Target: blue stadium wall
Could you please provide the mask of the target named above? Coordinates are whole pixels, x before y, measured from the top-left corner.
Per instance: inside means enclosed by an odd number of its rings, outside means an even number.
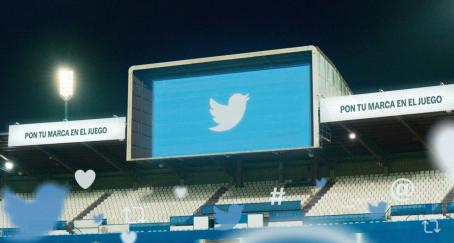
[[[438,220],[441,232],[428,234],[424,232],[424,227],[421,221],[391,222],[378,222],[372,223],[360,222],[339,226],[331,226],[327,225],[319,227],[347,227],[351,232],[362,233],[372,243],[402,243],[406,242],[419,243],[429,243],[454,242],[454,220]],[[221,231],[209,230],[207,231],[191,231],[169,232],[154,232],[138,233],[138,237],[136,243],[177,243],[186,242],[190,243],[199,242],[200,239],[207,239],[211,240],[222,239],[228,239],[230,235],[233,231]],[[94,235],[53,236],[52,235],[36,242],[59,243],[94,242],[121,242],[119,234],[98,234]],[[6,240],[8,238],[1,238],[0,242],[14,242]],[[236,232],[246,232],[249,230],[233,230]]]

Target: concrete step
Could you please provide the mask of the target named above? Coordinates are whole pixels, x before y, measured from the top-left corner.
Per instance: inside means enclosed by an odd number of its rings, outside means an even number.
[[[82,219],[86,216],[103,202],[109,197],[112,195],[110,192],[105,192],[86,208],[82,211],[74,218],[68,223],[67,227],[67,231],[71,234],[75,233],[74,232],[74,221]]]

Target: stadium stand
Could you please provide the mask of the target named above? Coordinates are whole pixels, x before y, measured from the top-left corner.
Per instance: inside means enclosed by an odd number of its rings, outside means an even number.
[[[74,191],[69,194],[65,200],[64,210],[61,216],[60,220],[69,221],[73,219],[98,198],[105,192],[101,191],[93,191],[89,192],[83,191]],[[0,202],[0,227],[5,228],[10,228],[14,226],[11,224],[7,214],[5,214],[5,207],[4,202],[2,199]],[[34,193],[17,193],[16,195],[21,198],[28,200],[32,200],[34,197]]]
[[[378,174],[343,176],[331,179],[327,190],[309,186],[294,185],[289,181],[279,182],[278,180],[260,181],[246,181],[242,187],[220,183],[216,184],[187,185],[188,195],[180,199],[174,193],[174,187],[170,186],[141,187],[137,188],[83,191],[72,191],[66,199],[62,217],[63,223],[48,234],[57,237],[69,237],[70,233],[84,237],[101,233],[116,233],[129,231],[144,232],[150,234],[142,237],[153,237],[157,232],[170,231],[174,232],[164,237],[183,237],[176,232],[183,231],[195,239],[200,237],[194,227],[194,216],[212,218],[214,205],[226,210],[232,204],[246,205],[241,222],[234,228],[249,228],[247,214],[263,214],[264,227],[288,227],[306,225],[358,224],[359,230],[368,233],[368,222],[374,223],[375,227],[386,229],[408,225],[416,229],[425,220],[438,220],[441,228],[450,222],[445,222],[454,211],[454,204],[451,199],[447,205],[447,214],[443,213],[443,202],[450,194],[454,183],[446,173],[433,170],[393,173],[389,175]],[[398,178],[409,178],[415,185],[416,190],[408,201],[397,201],[391,197],[390,186]],[[389,202],[387,218],[373,219],[369,217],[368,203],[375,204],[381,201]],[[273,209],[269,203],[270,193],[275,188],[284,187],[286,193],[284,197],[284,209]],[[17,231],[9,221],[4,211],[4,202],[0,200],[0,226],[4,235],[10,235]],[[130,223],[125,219],[123,209],[128,208],[141,207],[146,211],[144,221],[140,221],[140,216],[131,214]],[[100,214],[108,221],[99,226],[92,226],[93,218]],[[308,202],[320,197],[305,215],[301,209]],[[84,220],[76,221],[74,232],[65,227],[82,214]],[[33,199],[33,193],[18,193],[17,195],[26,199]],[[181,221],[174,226],[172,220]],[[402,224],[393,226],[392,221]],[[91,207],[99,201],[96,207]],[[113,234],[104,234],[108,237]],[[55,238],[62,240],[67,238]]]
[[[0,203],[0,227],[3,228],[8,228],[12,227],[12,226],[6,213],[5,212],[5,207],[4,200],[1,200]],[[22,197],[25,198],[27,197]]]
[[[454,181],[445,173],[436,170],[427,158],[426,133],[435,122],[453,116],[451,111],[431,114],[400,117],[392,117],[320,124],[321,149],[261,153],[233,156],[219,156],[170,160],[163,162],[123,163],[125,141],[91,144],[84,143],[40,148],[29,146],[19,149],[10,149],[6,144],[8,134],[0,134],[0,148],[26,165],[27,171],[38,172],[13,175],[0,182],[19,191],[33,191],[45,178],[64,184],[74,180],[73,173],[76,168],[97,170],[96,183],[89,189],[82,192],[77,184],[72,184],[72,190],[65,200],[64,211],[50,235],[62,235],[62,237],[47,238],[45,242],[101,242],[118,242],[118,236],[112,233],[139,232],[143,243],[160,238],[164,242],[181,242],[182,238],[190,242],[202,239],[220,239],[217,229],[222,225],[220,211],[229,212],[232,205],[240,205],[242,211],[235,215],[238,219],[233,228],[286,227],[309,225],[330,225],[349,224],[355,226],[354,232],[369,233],[386,242],[406,238],[400,231],[418,232],[428,234],[426,230],[436,229],[454,225],[454,221],[449,219],[454,213]],[[323,70],[318,78],[324,82],[319,87],[321,96],[350,95],[350,90],[342,78],[327,60],[322,59],[313,67]],[[399,178],[409,179],[415,184],[415,190],[408,200],[398,201],[392,197],[391,186]],[[13,235],[20,230],[11,224],[5,212],[4,201],[0,200],[0,235],[6,236]],[[285,191],[281,205],[270,205],[270,193],[275,189]],[[379,211],[379,218],[369,211],[369,205],[375,205],[383,201],[387,203],[386,215]],[[423,219],[437,219],[436,228],[422,227]],[[324,187],[313,186],[313,181],[321,176],[327,179]],[[187,184],[180,197],[174,194],[177,183]],[[33,193],[17,193],[20,198],[34,199]],[[156,233],[173,231],[160,236]],[[396,242],[420,242],[414,240]]]
[[[375,204],[384,201],[391,205],[406,205],[419,204],[440,203],[454,185],[454,182],[444,173],[437,171],[422,171],[416,172],[395,173],[388,176],[378,175],[367,175],[339,177],[334,185],[307,214],[309,216],[368,213],[368,203]],[[415,186],[415,191],[408,201],[398,201],[393,198],[390,192],[390,188],[393,182],[400,178],[406,178],[411,180]]]
[[[441,203],[446,196],[454,186],[454,182],[444,172],[431,171],[396,173],[385,176],[380,174],[338,177],[333,185],[309,211],[305,216],[318,216],[352,214],[368,214],[368,203],[375,204],[385,200],[389,206],[400,205],[412,205]],[[84,216],[83,219],[91,219],[100,214],[107,219],[109,224],[128,224],[127,220],[124,215],[124,208],[141,207],[147,212],[143,222],[134,223],[154,223],[169,222],[170,216],[193,215],[222,187],[227,184],[207,184],[205,185],[187,185],[188,192],[187,196],[181,199],[174,196],[174,187],[143,187],[136,189],[122,189],[110,190],[111,195]],[[285,182],[273,181],[255,181],[253,182],[245,182],[243,187],[231,187],[217,200],[216,205],[262,203],[269,202],[270,193],[275,188],[285,187]],[[72,191],[65,200],[65,205],[61,220],[71,221],[103,195],[104,191],[96,190],[92,191]],[[398,201],[392,198],[390,191],[390,185],[398,178],[408,178],[414,183],[416,189],[413,196],[407,201]],[[296,186],[285,188],[284,201],[299,201],[303,204],[309,200],[321,190],[313,186]],[[0,200],[0,225],[3,229],[13,227],[4,211],[4,202]],[[33,193],[17,193],[18,196],[27,199],[33,199]],[[420,216],[414,214],[412,218],[439,218],[443,215]],[[407,220],[409,216],[393,216],[392,220]],[[140,221],[140,218],[130,216],[130,221]]]
[[[217,204],[237,204],[250,203],[269,202],[270,196],[270,191],[271,193],[275,187],[279,191],[281,187],[285,187],[285,183],[281,183],[278,181],[261,181],[257,182],[245,182],[243,187],[233,187],[224,194],[219,200]],[[284,197],[286,201],[299,201],[304,202],[313,194],[317,193],[317,188],[313,187],[290,187],[285,189],[285,193]]]
[[[193,185],[187,186],[188,192],[187,196],[181,199],[174,196],[174,187],[146,187],[135,189],[128,189],[114,190],[109,198],[92,211],[85,219],[92,219],[97,215],[102,214],[112,224],[128,224],[123,212],[125,208],[141,207],[147,212],[145,222],[168,222],[170,216],[181,215],[191,215],[209,199],[223,184],[208,184],[206,185]],[[134,220],[131,215],[131,221],[137,221],[137,216]]]
[[[79,191],[75,191],[69,194],[65,200],[65,204],[63,213],[61,219],[62,220],[72,220],[86,208],[102,195],[105,192],[96,190],[96,191],[87,192]]]

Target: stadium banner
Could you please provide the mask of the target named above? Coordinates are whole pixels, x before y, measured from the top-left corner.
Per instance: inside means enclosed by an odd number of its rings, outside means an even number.
[[[9,147],[16,146],[25,146],[51,144],[71,143],[97,141],[116,140],[125,140],[126,121],[126,117],[117,117],[113,118],[84,120],[43,123],[16,125],[9,125],[8,144]]]
[[[400,90],[356,95],[322,98],[320,101],[320,123],[362,119],[385,117],[435,112],[448,111],[454,110],[454,85],[442,85],[429,87]]]
[[[127,160],[177,158],[199,156],[235,154],[303,149],[318,147],[318,116],[313,116],[314,110],[318,110],[318,100],[314,102],[316,91],[313,84],[312,49],[295,49],[288,51],[269,51],[254,53],[233,55],[145,65],[131,67],[129,72],[128,122]]]

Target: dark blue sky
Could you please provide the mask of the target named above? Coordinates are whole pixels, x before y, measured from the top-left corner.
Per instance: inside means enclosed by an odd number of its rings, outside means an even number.
[[[63,116],[63,104],[58,95],[53,75],[57,67],[63,64],[71,66],[77,71],[77,91],[70,103],[70,119],[108,117],[114,114],[126,115],[127,97],[127,70],[130,65],[289,47],[313,44],[320,47],[332,59],[355,93],[375,91],[381,88],[386,90],[433,85],[443,81],[454,84],[454,2],[448,0],[426,1],[350,1],[181,1],[122,1],[114,0],[102,1],[48,0],[32,1],[2,0],[0,4],[0,105],[0,132],[7,131],[7,125],[15,122],[26,123],[61,120]]]

